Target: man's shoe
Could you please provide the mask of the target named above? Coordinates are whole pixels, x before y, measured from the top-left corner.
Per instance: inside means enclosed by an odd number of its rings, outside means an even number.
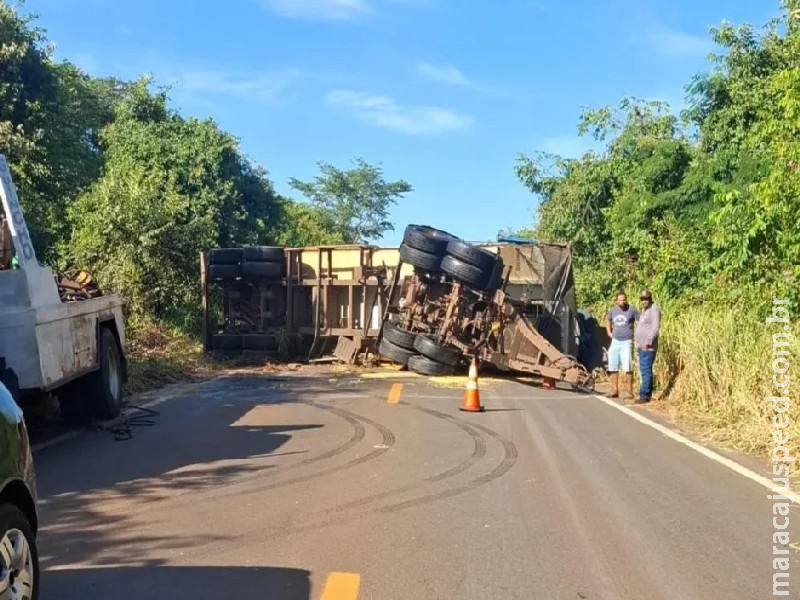
[[[635,402],[635,404],[645,404],[650,402],[650,398],[638,398]]]

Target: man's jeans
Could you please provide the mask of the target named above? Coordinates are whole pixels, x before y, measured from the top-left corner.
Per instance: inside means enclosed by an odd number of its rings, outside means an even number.
[[[653,368],[656,352],[654,349],[645,350],[637,348],[641,379],[641,384],[639,394],[639,398],[643,400],[647,400],[651,399],[653,388]]]

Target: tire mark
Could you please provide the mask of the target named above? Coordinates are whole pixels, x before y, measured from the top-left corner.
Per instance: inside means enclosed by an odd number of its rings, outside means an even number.
[[[365,505],[391,496],[427,486],[453,477],[466,470],[486,455],[486,444],[482,436],[469,426],[459,421],[453,421],[457,426],[468,434],[473,439],[473,452],[468,458],[448,470],[429,477],[419,482],[410,484],[368,496],[367,497],[336,506],[323,512],[322,514],[338,513]],[[401,400],[400,404],[405,404]]]
[[[421,505],[459,495],[489,483],[494,480],[499,478],[511,469],[516,461],[518,454],[516,446],[511,441],[498,438],[504,448],[505,455],[503,461],[494,469],[489,473],[475,479],[463,485],[437,493],[386,506],[375,511],[381,513],[390,513],[407,508]]]
[[[181,555],[185,559],[207,556],[214,553],[217,557],[234,550],[239,551],[248,547],[259,545],[264,542],[328,527],[340,525],[355,521],[371,513],[389,513],[434,502],[441,499],[450,498],[467,492],[487,484],[501,477],[513,467],[518,457],[518,450],[513,442],[504,438],[492,430],[482,425],[472,424],[466,427],[473,427],[486,433],[501,444],[504,450],[504,457],[500,464],[488,473],[474,479],[463,485],[445,491],[391,504],[376,510],[335,517],[319,522],[280,529],[268,528],[238,537],[235,541],[218,543],[211,547],[194,553],[190,552]],[[462,424],[462,422],[448,414],[418,406],[402,401],[400,403],[433,416]]]
[[[504,449],[504,457],[501,463],[490,472],[474,479],[465,484],[440,492],[393,504],[380,508],[374,512],[389,513],[459,495],[486,484],[501,477],[513,467],[518,457],[518,451],[514,443],[506,439],[487,427],[477,424],[471,425],[484,432],[501,443]],[[407,403],[405,405],[435,417],[456,423],[461,424],[463,423],[451,415],[432,409]]]
[[[333,412],[344,418],[353,418],[372,426],[382,434],[382,444],[367,454],[351,460],[343,464],[306,475],[296,477],[244,490],[236,491],[241,482],[234,482],[226,487],[226,492],[219,494],[209,494],[204,497],[214,499],[230,497],[242,497],[265,491],[283,487],[312,480],[339,472],[375,459],[388,451],[394,444],[396,439],[392,431],[383,425],[365,417],[335,407],[327,406],[311,401],[303,401],[302,403]]]

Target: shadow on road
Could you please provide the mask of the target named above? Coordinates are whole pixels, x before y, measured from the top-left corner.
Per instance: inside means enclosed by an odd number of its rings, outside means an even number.
[[[151,524],[159,519],[163,500],[174,506],[186,505],[187,512],[204,506],[198,495],[247,479],[263,477],[278,466],[268,459],[288,454],[321,455],[318,437],[302,437],[302,431],[322,428],[332,419],[344,423],[339,443],[345,443],[356,430],[332,413],[311,406],[298,423],[277,424],[270,406],[306,402],[312,396],[338,388],[325,379],[275,382],[267,378],[250,376],[215,382],[192,395],[158,405],[154,426],[134,429],[132,439],[117,442],[111,432],[93,432],[38,452],[36,458],[41,522],[40,549],[43,569],[81,564],[137,566],[147,561],[199,546],[212,547],[218,542],[231,540],[224,528],[204,527],[202,522],[176,535]],[[293,437],[299,437],[291,453],[279,451]],[[214,515],[202,514],[197,518],[214,520]],[[96,594],[90,597],[119,597]]]
[[[61,570],[41,572],[41,598],[49,600],[81,600],[90,598],[121,600],[220,600],[226,599],[251,600],[279,599],[284,600],[311,600],[310,573],[306,570],[270,567],[167,567],[156,566],[151,567]]]
[[[69,493],[78,493],[100,488],[114,487],[117,492],[146,490],[148,485],[174,488],[201,487],[214,483],[213,477],[222,479],[245,467],[220,465],[212,470],[203,468],[225,461],[234,461],[272,454],[290,439],[290,432],[320,428],[323,424],[271,425],[251,425],[235,426],[258,402],[206,406],[180,414],[186,407],[166,406],[151,429],[135,429],[132,440],[116,441],[110,433],[100,432],[46,450],[36,456],[40,498],[44,499]],[[160,477],[168,472],[169,478]]]

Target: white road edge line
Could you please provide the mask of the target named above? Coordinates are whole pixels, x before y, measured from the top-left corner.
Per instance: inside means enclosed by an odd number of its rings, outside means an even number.
[[[797,504],[800,504],[800,495],[792,491],[780,492],[775,492],[775,483],[769,479],[714,451],[698,443],[693,441],[670,429],[625,406],[595,393],[594,397],[606,404],[624,413],[642,423],[653,428],[671,439],[696,451],[708,458],[761,485],[774,493],[781,494],[786,498]]]

